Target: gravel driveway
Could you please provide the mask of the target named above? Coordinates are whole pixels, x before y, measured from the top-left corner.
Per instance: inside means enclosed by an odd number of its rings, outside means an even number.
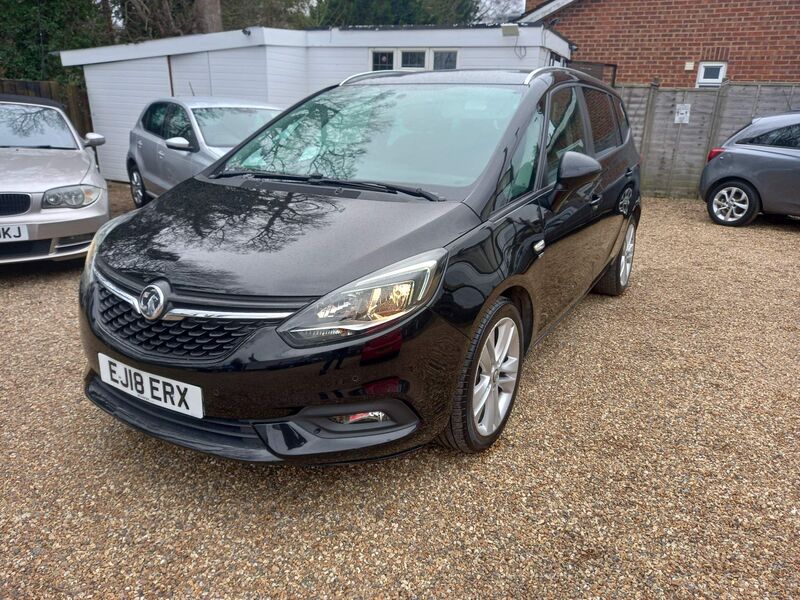
[[[619,299],[590,296],[527,358],[518,404],[502,439],[490,452],[467,458],[433,446],[388,462],[324,468],[257,466],[213,458],[151,439],[112,420],[82,397],[83,362],[76,326],[79,264],[46,264],[0,269],[0,338],[5,355],[0,367],[0,597],[157,597],[374,596],[495,596],[602,597],[800,596],[800,221],[762,219],[744,230],[712,225],[699,201],[647,199],[644,208],[631,290]],[[126,187],[114,186],[116,211],[130,208]]]

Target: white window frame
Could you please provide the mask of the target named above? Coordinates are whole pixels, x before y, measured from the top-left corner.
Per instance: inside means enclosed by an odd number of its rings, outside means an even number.
[[[701,61],[698,66],[698,70],[696,84],[696,88],[711,87],[720,87],[725,78],[727,70],[727,63],[718,61]],[[718,78],[703,78],[705,67],[720,67],[720,73]]]
[[[423,71],[432,69],[432,56],[429,48],[399,48],[395,50],[395,64],[397,65],[396,69],[406,71]],[[402,56],[403,52],[413,52],[417,53],[421,52],[424,53],[424,67],[402,67]]]

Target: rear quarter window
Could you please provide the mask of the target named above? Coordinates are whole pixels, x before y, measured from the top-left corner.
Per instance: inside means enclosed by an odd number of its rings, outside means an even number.
[[[589,117],[596,155],[621,145],[622,141],[613,111],[611,96],[602,91],[591,88],[584,88],[584,96]]]
[[[746,144],[790,148],[800,148],[800,124],[792,125],[776,129],[751,137],[746,137],[736,143]]]

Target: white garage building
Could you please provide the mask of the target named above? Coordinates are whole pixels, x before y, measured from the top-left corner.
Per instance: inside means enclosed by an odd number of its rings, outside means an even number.
[[[253,27],[242,30],[169,38],[138,43],[60,52],[63,66],[83,66],[94,130],[106,136],[107,143],[99,148],[101,171],[107,179],[125,181],[129,132],[145,105],[158,97],[185,95],[211,95],[256,100],[286,107],[310,93],[359,72],[387,69],[517,68],[529,69],[561,62],[570,58],[570,43],[556,33],[543,27],[509,25],[460,28],[365,28],[318,30],[289,30]]]

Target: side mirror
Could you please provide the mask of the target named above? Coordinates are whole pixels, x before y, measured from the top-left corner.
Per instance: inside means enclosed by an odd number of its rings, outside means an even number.
[[[97,147],[105,144],[106,140],[104,136],[93,132],[90,132],[85,135],[84,144],[88,147]]]
[[[186,138],[178,136],[166,139],[165,143],[168,148],[176,150],[187,151],[192,151],[192,145]]]
[[[574,191],[595,180],[602,173],[602,165],[596,160],[588,155],[572,151],[568,151],[562,157],[559,166],[557,178],[557,186],[563,190]]]

